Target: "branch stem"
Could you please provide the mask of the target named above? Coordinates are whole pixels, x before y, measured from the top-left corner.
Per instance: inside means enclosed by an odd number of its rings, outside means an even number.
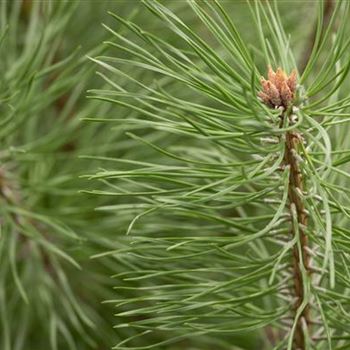
[[[307,274],[311,273],[310,265],[309,244],[309,240],[306,232],[306,228],[308,224],[308,219],[303,200],[299,194],[304,192],[304,185],[298,155],[299,144],[303,141],[302,136],[296,131],[290,131],[286,133],[284,161],[285,165],[289,165],[290,169],[288,192],[289,204],[291,214],[294,205],[296,213],[298,228],[293,223],[291,230],[293,235],[299,235],[299,242],[301,251],[296,244],[293,249],[293,269],[294,289],[296,300],[294,307],[296,312],[303,302],[305,298],[305,289],[302,271],[302,267],[306,270]],[[310,313],[310,305],[307,304],[298,319],[296,329],[294,335],[294,340],[295,348],[299,350],[304,350],[306,347],[304,334],[305,322],[309,330],[311,324]]]

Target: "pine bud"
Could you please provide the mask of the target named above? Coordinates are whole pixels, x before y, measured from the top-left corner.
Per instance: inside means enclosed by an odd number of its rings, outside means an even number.
[[[268,70],[268,80],[262,77],[260,81],[261,81],[262,90],[258,94],[263,103],[272,108],[280,108],[278,107],[286,108],[291,105],[294,99],[297,85],[297,73],[294,69],[289,76],[279,67],[275,73],[269,65]]]

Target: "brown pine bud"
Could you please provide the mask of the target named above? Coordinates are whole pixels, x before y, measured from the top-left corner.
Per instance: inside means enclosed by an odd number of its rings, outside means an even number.
[[[272,83],[269,81],[267,82],[268,88],[268,93],[270,97],[270,100],[273,105],[277,106],[281,104],[281,98],[280,93],[276,86]]]
[[[260,91],[259,93],[258,91],[258,97],[260,97],[263,103],[269,106],[269,107],[273,107],[272,103],[271,103],[269,95],[264,92]]]
[[[280,68],[278,68],[276,72],[275,80],[275,84],[279,91],[281,91],[281,89],[284,81],[285,82],[287,80],[287,76],[284,71]]]
[[[261,80],[262,91],[259,92],[258,95],[264,104],[265,104],[272,108],[284,107],[285,108],[292,104],[295,95],[297,83],[297,73],[294,69],[289,76],[279,67],[275,73],[269,65],[268,70],[268,80],[262,77]]]
[[[268,80],[272,82],[274,84],[275,84],[275,80],[276,74],[273,70],[271,66],[269,64],[268,69]]]
[[[297,84],[297,73],[296,69],[293,69],[293,70],[288,78],[287,83],[290,89],[290,90],[295,92]]]
[[[288,106],[292,101],[293,97],[293,95],[286,81],[284,81],[282,82],[281,93],[281,98],[284,106]]]

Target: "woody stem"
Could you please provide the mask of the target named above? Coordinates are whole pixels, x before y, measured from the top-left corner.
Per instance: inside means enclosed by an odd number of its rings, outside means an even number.
[[[294,236],[298,236],[299,243],[294,246],[292,257],[293,261],[292,265],[293,269],[294,291],[296,297],[295,308],[295,313],[299,308],[305,299],[304,290],[304,283],[302,272],[302,265],[308,275],[310,272],[310,257],[307,251],[309,244],[309,240],[306,231],[308,220],[307,215],[305,210],[305,206],[300,194],[304,192],[304,185],[300,165],[298,158],[298,150],[303,137],[296,131],[289,131],[286,133],[285,146],[284,163],[290,167],[288,194],[290,214],[296,216],[297,225],[293,220],[291,231]],[[310,307],[307,303],[298,319],[294,337],[295,349],[301,350],[305,350],[305,339],[303,330],[306,326],[308,330],[311,324],[310,315]],[[284,118],[289,117],[286,112]]]

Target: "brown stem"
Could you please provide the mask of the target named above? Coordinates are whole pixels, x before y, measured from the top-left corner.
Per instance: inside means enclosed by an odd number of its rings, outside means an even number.
[[[292,225],[292,234],[296,235],[298,230],[301,249],[301,256],[300,256],[297,244],[293,249],[293,267],[294,289],[296,298],[295,311],[300,307],[304,299],[304,283],[302,275],[301,264],[303,265],[307,273],[310,273],[310,257],[306,249],[309,245],[308,237],[305,231],[308,223],[308,220],[303,201],[299,195],[304,191],[304,186],[299,162],[296,155],[297,155],[299,146],[302,141],[302,136],[296,131],[286,132],[285,150],[284,161],[286,165],[289,165],[290,169],[288,193],[289,202],[291,214],[292,214],[292,207],[294,204],[297,218],[298,228],[297,228]],[[310,313],[310,307],[308,304],[303,310],[297,322],[297,325],[294,336],[295,349],[305,350],[305,342],[303,328],[303,324],[304,322],[309,329],[311,324]]]

